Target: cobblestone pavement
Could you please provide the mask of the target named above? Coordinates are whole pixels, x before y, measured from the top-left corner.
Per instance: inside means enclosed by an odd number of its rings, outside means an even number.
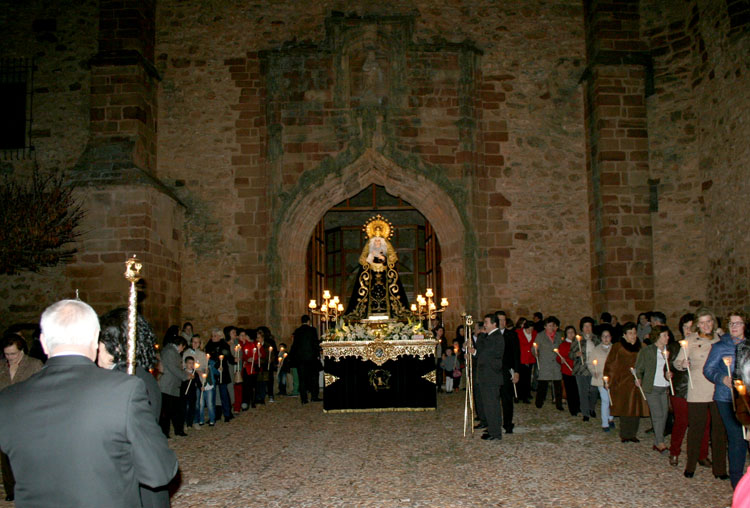
[[[693,479],[683,478],[684,449],[677,468],[668,465],[668,457],[651,450],[651,436],[642,432],[651,424],[642,420],[639,443],[620,443],[616,430],[605,434],[594,419],[587,423],[558,411],[549,403],[539,411],[532,405],[516,405],[516,427],[512,435],[505,435],[501,441],[482,441],[478,432],[473,438],[463,438],[463,394],[439,394],[437,412],[323,413],[321,403],[301,405],[298,398],[278,397],[277,401],[242,414],[231,422],[189,431],[189,437],[170,439],[170,445],[176,450],[181,466],[181,481],[172,499],[172,507],[532,507],[594,508],[599,507],[674,507],[719,508],[731,505],[732,490],[729,482],[714,479],[710,469],[699,467]]]

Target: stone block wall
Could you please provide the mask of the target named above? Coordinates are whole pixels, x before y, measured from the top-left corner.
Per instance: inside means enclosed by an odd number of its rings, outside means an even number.
[[[132,249],[144,258],[147,273],[144,310],[161,334],[168,325],[191,319],[200,333],[231,323],[249,327],[265,324],[284,337],[304,310],[304,253],[314,226],[330,207],[374,182],[415,205],[436,228],[443,255],[444,291],[454,304],[447,317],[451,329],[463,309],[477,315],[502,308],[515,317],[539,310],[573,323],[582,315],[611,310],[624,322],[643,310],[662,309],[672,319],[704,302],[719,310],[747,305],[746,209],[736,202],[747,184],[748,28],[746,2],[739,0],[581,2],[577,0],[457,3],[315,0],[303,9],[291,1],[242,5],[232,2],[90,0],[56,3],[53,10],[15,3],[0,14],[8,41],[1,56],[37,55],[34,132],[37,160],[3,162],[2,171],[19,175],[33,167],[71,170],[89,211],[78,255],[70,265],[1,281],[3,323],[37,318],[42,305],[77,289],[101,311],[125,301],[121,264]]]
[[[734,2],[642,2],[643,32],[654,59],[655,94],[648,99],[648,111],[652,196],[658,209],[653,212],[656,304],[666,311],[671,323],[675,323],[682,314],[707,304],[720,315],[732,308],[748,306],[748,259],[743,253],[747,248],[743,235],[737,236],[747,218],[746,209],[731,204],[735,193],[742,193],[747,181],[748,156],[746,109],[748,98],[748,22]]]

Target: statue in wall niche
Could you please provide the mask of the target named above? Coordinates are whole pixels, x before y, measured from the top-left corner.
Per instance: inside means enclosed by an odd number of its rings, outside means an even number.
[[[363,248],[359,261],[359,266],[356,282],[345,313],[345,317],[351,319],[392,319],[407,318],[409,314],[408,300],[396,268],[398,257],[389,239],[392,235],[392,225],[380,215],[376,215],[367,222],[364,227],[368,239]]]

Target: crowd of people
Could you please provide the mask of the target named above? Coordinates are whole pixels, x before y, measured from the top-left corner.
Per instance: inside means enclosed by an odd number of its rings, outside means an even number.
[[[275,402],[275,395],[299,396],[302,404],[322,400],[319,396],[319,373],[322,369],[320,358],[317,331],[310,324],[309,317],[303,316],[301,326],[295,330],[291,347],[282,342],[278,343],[268,327],[264,326],[253,329],[228,326],[211,330],[209,339],[205,344],[190,322],[184,323],[181,329],[175,325],[168,328],[159,353],[160,359],[154,372],[159,380],[163,405],[160,422],[164,434],[169,437],[171,428],[177,436],[187,436],[186,429],[201,429],[206,423],[212,428],[218,419],[228,423],[237,415],[261,405]]]
[[[503,311],[488,314],[470,331],[471,341],[467,342],[463,324],[457,328],[454,339],[449,343],[442,325],[433,332],[439,341],[439,390],[450,393],[465,385],[467,355],[472,355],[474,404],[476,409],[476,428],[485,430],[482,439],[501,440],[504,434],[512,434],[514,426],[513,404],[532,404],[541,409],[550,398],[558,411],[567,411],[573,417],[581,417],[582,422],[597,421],[604,433],[618,429],[621,443],[639,442],[639,429],[642,418],[649,418],[652,450],[661,455],[674,467],[679,466],[682,450],[686,450],[683,475],[693,479],[698,465],[710,468],[716,479],[730,479],[733,489],[742,479],[748,445],[743,424],[750,424],[745,388],[750,381],[750,345],[746,340],[746,317],[743,311],[731,311],[722,324],[710,309],[702,308],[680,317],[675,333],[668,325],[665,315],[657,311],[638,315],[638,322],[617,323],[617,318],[603,312],[598,322],[588,316],[563,328],[556,317],[535,313],[533,319],[518,318],[514,324]]]
[[[493,441],[513,433],[515,404],[532,404],[541,409],[550,399],[557,410],[586,422],[595,421],[606,434],[618,429],[621,443],[639,442],[640,419],[650,418],[652,449],[677,468],[684,448],[684,477],[693,478],[699,465],[710,469],[717,479],[730,479],[733,488],[741,489],[747,449],[746,426],[750,426],[750,412],[745,387],[750,381],[750,344],[746,339],[746,317],[742,311],[730,312],[722,324],[710,310],[703,308],[681,317],[673,333],[661,311],[640,315],[637,323],[621,323],[605,312],[598,322],[587,316],[562,328],[558,318],[537,313],[530,321],[522,317],[513,322],[504,311],[488,314],[469,331],[459,326],[450,345],[443,326],[435,328],[438,391],[450,394],[466,388],[466,360],[472,357],[475,428],[485,430],[482,439]],[[169,328],[160,346],[150,325],[140,314],[137,319],[136,376],[141,379],[151,421],[164,437],[188,435],[186,431],[231,421],[236,416],[275,400],[278,395],[299,396],[302,404],[319,400],[321,362],[317,330],[304,315],[290,345],[277,341],[267,326],[251,329],[234,327],[213,328],[205,343],[189,323]],[[18,333],[6,333],[1,344],[4,361],[0,361],[0,393],[15,402],[6,389],[39,373],[48,352],[55,365],[67,365],[69,355],[81,355],[96,362],[100,370],[126,371],[128,310],[120,308],[99,316],[93,352],[74,342],[62,342],[56,352],[49,339],[36,335],[30,349]],[[145,476],[137,481],[142,506],[170,506],[166,485]],[[3,452],[0,462],[7,500],[14,499],[14,466]],[[174,459],[156,444],[161,459],[172,470]],[[75,307],[83,302],[69,300],[65,305]],[[3,451],[15,448],[4,443]],[[166,470],[155,476],[164,479]],[[21,469],[29,467],[20,459]]]
[[[299,396],[302,403],[322,400],[319,395],[319,373],[322,369],[317,331],[312,327],[308,316],[302,316],[301,325],[294,332],[291,348],[283,343],[277,344],[269,328],[245,329],[230,326],[212,329],[209,340],[204,344],[199,334],[194,333],[191,323],[169,327],[160,346],[151,325],[138,313],[136,323],[135,376],[142,381],[151,420],[165,440],[170,438],[170,430],[176,436],[187,436],[187,429],[200,429],[207,423],[210,428],[223,416],[224,422],[230,422],[236,415],[274,400],[275,395]],[[42,370],[45,362],[49,365],[72,360],[78,362],[82,373],[93,360],[100,371],[110,370],[123,373],[127,370],[128,310],[119,308],[99,316],[93,351],[84,350],[79,346],[66,346],[57,355],[42,346],[39,332],[35,332],[30,348],[24,337],[15,331],[5,332],[2,342],[3,359],[0,363],[0,391],[27,380]],[[147,507],[166,507],[170,506],[167,479],[162,482],[138,481],[139,506]],[[16,458],[12,466],[4,446],[0,458],[6,500],[14,501],[16,492]],[[94,310],[78,300],[60,301],[85,316]],[[26,486],[23,500],[40,499],[39,492],[29,492]],[[72,333],[79,332],[81,328],[71,323]],[[154,450],[160,451],[164,448],[150,443]],[[29,478],[23,471],[24,479],[28,486]]]

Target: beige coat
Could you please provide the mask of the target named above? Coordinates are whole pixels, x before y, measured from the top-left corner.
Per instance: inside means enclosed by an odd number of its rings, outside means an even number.
[[[703,339],[699,337],[697,333],[691,333],[684,338],[688,343],[688,355],[690,375],[692,379],[692,386],[688,385],[687,402],[698,403],[707,403],[713,400],[715,385],[703,376],[703,368],[710,352],[713,344],[719,341],[719,337],[716,333],[712,339]],[[685,348],[681,348],[678,358],[675,360],[674,365],[678,370],[685,370]]]
[[[604,346],[604,344],[600,344],[597,346],[593,346],[593,342],[588,342],[587,355],[587,366],[592,375],[591,384],[592,386],[601,387],[603,386],[603,374],[607,358],[613,346],[612,345]],[[592,361],[597,360],[597,364],[595,367]]]

